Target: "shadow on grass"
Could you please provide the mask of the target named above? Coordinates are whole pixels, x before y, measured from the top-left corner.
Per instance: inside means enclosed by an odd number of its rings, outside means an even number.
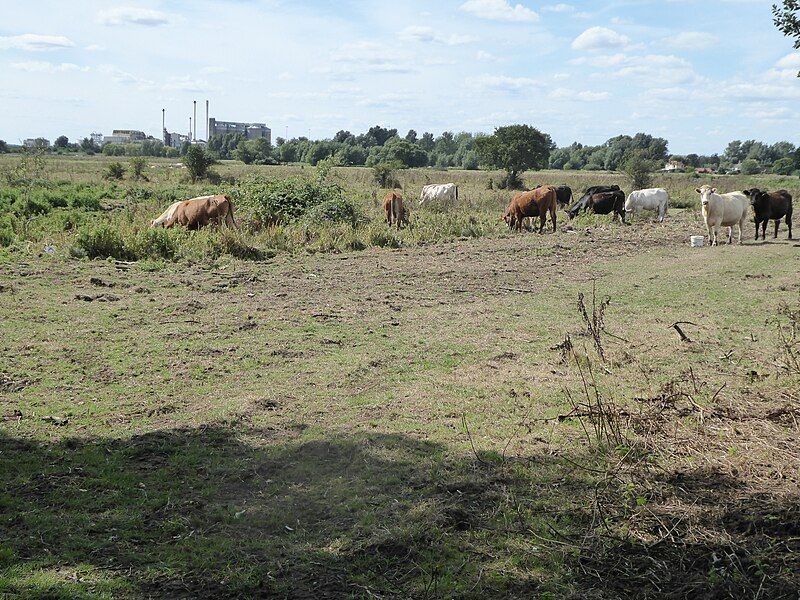
[[[596,475],[545,453],[503,463],[488,457],[453,457],[444,446],[400,435],[332,434],[310,442],[272,432],[208,427],[158,432],[120,440],[70,439],[48,445],[0,434],[0,472],[4,473],[0,505],[0,597],[12,597],[303,598],[669,597],[671,590],[704,591],[703,597],[721,597],[762,588],[765,597],[782,598],[797,577],[783,568],[754,564],[750,556],[764,556],[764,544],[790,544],[793,533],[769,529],[768,511],[743,529],[743,519],[715,518],[708,528],[739,543],[722,544],[710,538],[704,543],[658,544],[651,548],[632,538],[579,547],[574,541],[593,531],[592,497]],[[727,487],[701,484],[704,505],[713,506]],[[693,487],[685,480],[668,484],[692,494]],[[742,568],[725,571],[732,552]],[[663,513],[663,521],[681,523],[682,515]]]

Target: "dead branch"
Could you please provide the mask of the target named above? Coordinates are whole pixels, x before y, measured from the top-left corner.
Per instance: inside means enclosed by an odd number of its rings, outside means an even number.
[[[698,325],[692,322],[677,322],[672,325],[672,328],[676,330],[681,337],[681,341],[689,343],[694,343],[685,333],[680,326],[683,325],[691,325],[697,327]]]

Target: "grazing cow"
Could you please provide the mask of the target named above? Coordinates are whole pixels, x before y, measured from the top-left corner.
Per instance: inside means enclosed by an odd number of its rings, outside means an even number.
[[[421,192],[420,199],[420,206],[427,202],[435,201],[450,202],[454,202],[458,201],[458,185],[451,183],[446,184],[434,184],[424,186]]]
[[[520,231],[522,230],[524,218],[539,216],[540,220],[539,233],[542,233],[545,227],[548,211],[550,214],[554,232],[556,232],[557,224],[557,200],[556,189],[551,186],[544,186],[531,191],[518,194],[513,198],[504,215],[504,219],[510,229]]]
[[[180,201],[174,203],[156,219],[151,222],[151,227],[155,228],[161,226],[172,217],[175,211],[182,202]]]
[[[613,220],[620,218],[623,224],[626,224],[625,202],[625,193],[621,190],[596,193],[589,198],[587,210],[596,214],[606,215],[612,213],[614,214]]]
[[[587,209],[591,196],[598,193],[620,191],[620,188],[617,184],[612,186],[594,186],[586,189],[582,197],[572,205],[568,212],[569,218],[572,219],[576,217],[578,213]]]
[[[384,197],[382,205],[386,215],[386,219],[389,227],[395,225],[399,230],[403,224],[408,225],[408,220],[402,196],[395,192],[390,192]]]
[[[669,201],[669,197],[667,191],[661,188],[647,189],[631,192],[625,204],[625,213],[634,213],[637,217],[641,210],[650,210],[657,211],[659,216],[659,222],[663,222],[667,212]]]
[[[191,230],[196,230],[207,226],[211,223],[219,225],[223,223],[233,227],[237,226],[233,217],[233,208],[230,197],[226,195],[200,197],[184,201],[178,204],[171,216],[160,224],[163,228],[171,228],[177,225],[184,226]]]
[[[761,236],[764,241],[768,221],[775,220],[775,227],[774,238],[778,238],[780,220],[785,217],[789,232],[788,239],[792,241],[792,226],[793,200],[791,195],[786,189],[771,193],[755,188],[742,192],[750,198],[750,203],[753,209],[756,229],[756,240],[759,240],[759,227],[761,227]]]
[[[726,194],[718,194],[717,189],[704,184],[701,188],[697,188],[696,192],[701,195],[702,212],[709,236],[710,246],[717,246],[720,226],[729,227],[728,243],[732,245],[733,226],[738,224],[739,234],[739,243],[741,244],[743,226],[747,217],[748,198],[743,192],[734,192]]]
[[[555,187],[557,196],[557,203],[559,208],[564,208],[573,200],[573,196],[572,189],[566,185]],[[543,187],[542,185],[537,185],[535,189]]]

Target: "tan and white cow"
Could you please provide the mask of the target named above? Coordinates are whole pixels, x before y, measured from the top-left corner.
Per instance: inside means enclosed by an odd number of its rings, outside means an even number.
[[[709,245],[714,246],[718,245],[719,227],[729,227],[728,243],[732,244],[733,232],[733,226],[738,226],[738,243],[742,244],[742,236],[743,226],[747,218],[749,202],[748,198],[743,192],[733,192],[725,194],[718,194],[716,188],[705,185],[695,190],[701,196],[702,212],[709,236]]]

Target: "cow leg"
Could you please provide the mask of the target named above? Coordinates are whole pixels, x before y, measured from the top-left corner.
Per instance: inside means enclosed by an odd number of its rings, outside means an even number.
[[[793,239],[792,234],[792,217],[789,213],[786,217],[786,225],[787,223],[789,233],[788,234],[788,239],[791,240]]]
[[[554,208],[551,211],[551,216],[553,227],[553,233],[557,233],[557,210],[558,209]]]
[[[731,226],[732,227],[728,227],[728,245],[732,245],[733,241],[733,227]]]
[[[775,227],[774,238],[772,239],[777,239],[778,237],[779,227],[780,223],[780,219],[776,219],[778,220],[775,220]]]
[[[545,212],[544,211],[540,218],[540,224],[539,233],[542,234],[545,228],[546,224],[547,217],[547,213]]]

